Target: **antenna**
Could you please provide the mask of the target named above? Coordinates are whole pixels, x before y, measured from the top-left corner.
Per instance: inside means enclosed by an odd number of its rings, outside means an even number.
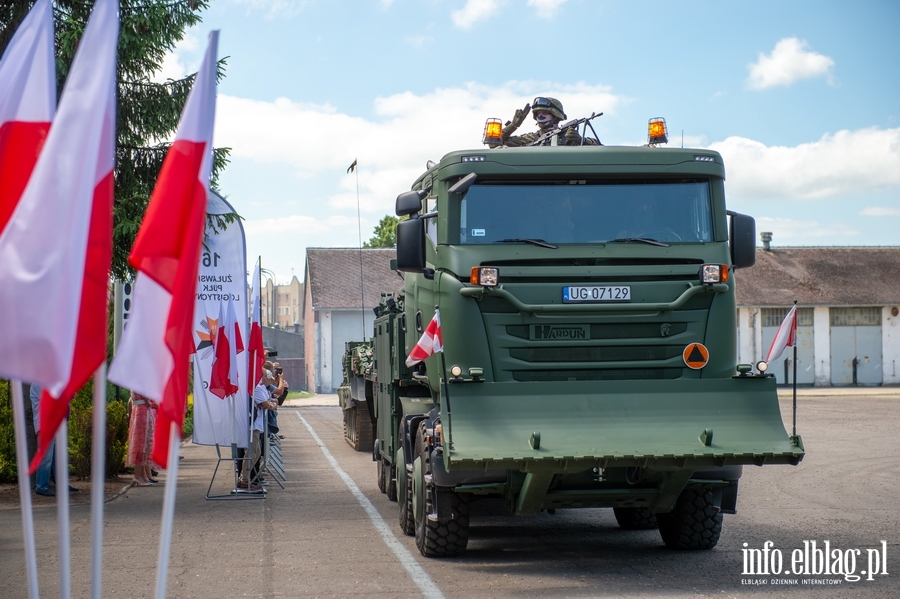
[[[360,276],[361,310],[361,320],[362,338],[365,343],[366,339],[365,310],[364,276],[363,259],[363,249],[361,227],[361,214],[359,193],[358,168],[358,161],[355,159],[350,169],[356,173],[356,191],[357,201],[358,223],[358,229]]]

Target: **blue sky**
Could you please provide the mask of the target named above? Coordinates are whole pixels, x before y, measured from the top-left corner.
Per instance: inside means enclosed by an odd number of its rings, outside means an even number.
[[[605,112],[594,124],[605,145],[644,144],[648,118],[666,117],[673,144],[716,149],[725,157],[729,208],[755,216],[758,230],[774,232],[773,246],[856,245],[900,245],[900,3],[893,0],[724,2],[560,0],[214,0],[197,26],[167,59],[160,78],[194,72],[200,62],[209,29],[221,29],[220,55],[229,57],[226,78],[220,83],[215,144],[232,148],[232,161],[220,181],[222,191],[246,221],[249,260],[260,254],[281,283],[302,274],[306,247],[353,247],[370,238],[376,222],[393,211],[394,200],[424,169],[426,163],[456,149],[479,147],[485,118],[507,119],[538,94],[559,97],[570,118]],[[359,163],[358,177],[345,171],[355,158]],[[520,131],[532,131],[530,119]]]

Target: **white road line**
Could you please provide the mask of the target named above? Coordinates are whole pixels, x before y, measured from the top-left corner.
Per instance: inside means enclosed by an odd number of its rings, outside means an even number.
[[[332,467],[341,478],[367,514],[384,541],[395,555],[427,599],[444,599],[435,582],[423,569],[392,532],[390,526],[386,523],[372,503],[362,492],[352,479],[341,467],[309,423],[302,415],[298,409],[296,414],[318,445]]]

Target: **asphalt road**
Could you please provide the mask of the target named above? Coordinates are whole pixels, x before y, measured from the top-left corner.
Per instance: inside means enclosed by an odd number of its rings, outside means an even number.
[[[726,515],[721,541],[712,552],[673,552],[665,549],[656,531],[626,532],[617,527],[611,510],[563,510],[530,518],[510,518],[499,503],[484,501],[474,503],[469,549],[460,559],[424,559],[397,525],[397,507],[376,489],[374,464],[367,454],[354,452],[343,440],[340,412],[334,405],[283,408],[280,416],[288,478],[284,491],[271,483],[267,500],[209,501],[204,497],[216,464],[214,448],[184,445],[167,593],[172,598],[264,597],[437,597],[470,599],[485,597],[900,597],[900,577],[895,556],[900,548],[900,456],[900,441],[896,432],[900,396],[801,396],[798,428],[808,454],[799,466],[748,467],[741,482],[737,515]],[[155,583],[163,487],[133,488],[105,507],[103,597],[152,597]],[[745,549],[761,549],[771,540],[768,563],[781,554],[783,571],[796,567],[791,558],[802,555],[805,541],[840,552],[841,570],[867,571],[870,556],[886,557],[877,574],[852,583],[842,575],[744,575]],[[27,597],[19,511],[2,510],[0,518],[0,596]],[[41,596],[58,596],[55,510],[49,507],[35,510]],[[90,526],[88,505],[72,510],[72,595],[90,596]],[[226,494],[232,483],[226,461],[211,492]],[[790,427],[790,400],[781,401],[786,421]]]

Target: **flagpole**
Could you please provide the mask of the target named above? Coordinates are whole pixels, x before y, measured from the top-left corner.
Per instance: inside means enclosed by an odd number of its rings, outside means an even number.
[[[168,451],[167,478],[165,485],[165,490],[160,543],[158,555],[158,564],[155,599],[165,599],[166,593],[167,579],[174,515],[179,459],[180,433],[177,423],[173,422],[170,425],[170,443]]]
[[[69,509],[68,434],[68,416],[62,422],[57,430],[55,452],[56,450],[56,490],[59,549],[59,577],[60,599],[67,599],[71,598],[71,575]]]
[[[442,375],[444,387],[444,397],[446,401],[446,418],[447,448],[448,450],[452,448],[452,429],[450,419],[451,419],[450,408],[449,385],[447,378],[447,374],[445,362],[443,347],[441,353],[441,359]]]
[[[364,276],[363,257],[362,251],[363,247],[361,228],[361,214],[359,194],[358,170],[357,160],[355,159],[351,167],[355,174],[356,180],[356,192],[357,200],[358,222],[359,254],[360,272],[361,307],[362,321],[362,337],[364,343],[366,340],[365,313]]]
[[[20,504],[23,528],[23,538],[25,547],[28,588],[29,599],[39,599],[33,515],[30,480],[28,469],[28,456],[27,441],[25,435],[25,418],[23,400],[22,383],[18,380],[11,380],[10,384],[13,392],[13,406],[16,446]]]
[[[793,351],[793,435],[796,439],[797,433],[797,352],[798,338],[797,327],[795,327]],[[795,312],[795,322],[798,322],[799,318]],[[797,300],[795,300],[794,305],[796,309],[797,304]]]
[[[103,510],[105,497],[106,435],[107,408],[106,403],[106,362],[102,361],[94,376],[92,464],[92,488],[91,492],[92,532],[92,560],[91,565],[92,595],[93,599],[101,599],[102,573]]]

